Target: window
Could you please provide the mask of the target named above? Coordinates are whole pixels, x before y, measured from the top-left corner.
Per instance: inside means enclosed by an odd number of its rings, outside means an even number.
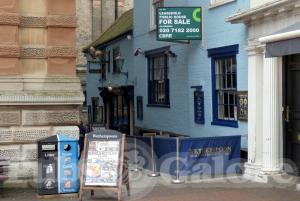
[[[157,13],[156,12],[157,8],[165,6],[164,5],[164,0],[153,0],[152,5],[152,17],[151,24],[152,28],[151,26],[152,29],[156,29],[156,17]]]
[[[86,108],[87,106],[87,93],[85,89],[83,92],[84,96],[84,99],[83,106],[81,107]]]
[[[93,0],[92,3],[92,39],[95,40],[100,34],[102,30],[101,29],[101,23],[98,22],[101,22],[101,14],[102,16],[101,7],[101,0]]]
[[[210,6],[208,7],[212,8],[220,6],[226,4],[236,1],[237,0],[210,0]]]
[[[120,69],[117,69],[116,61],[116,57],[119,56],[120,52],[120,48],[119,47],[115,47],[114,49],[113,47],[113,73],[120,73]]]
[[[115,0],[115,21],[119,16],[119,4],[118,0]]]
[[[208,50],[208,54],[212,57],[212,81],[213,109],[213,125],[220,125],[234,127],[238,127],[237,116],[237,66],[236,55],[238,52],[238,45],[233,45],[235,46],[230,46],[219,48],[212,49]]]
[[[106,80],[106,56],[104,53],[101,57],[100,61],[101,63],[101,69],[102,73],[100,74],[103,76],[101,76],[103,80]]]
[[[148,101],[149,105],[154,105],[169,106],[169,87],[168,70],[169,60],[168,55],[164,54],[165,51],[162,51],[162,52],[151,55],[152,54],[148,55],[150,53],[146,53],[146,55],[148,58]]]
[[[110,51],[107,51],[106,57],[107,65],[107,69],[109,73],[111,69],[111,64],[110,55]]]

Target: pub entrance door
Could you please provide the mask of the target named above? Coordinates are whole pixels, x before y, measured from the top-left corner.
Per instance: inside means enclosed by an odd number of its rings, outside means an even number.
[[[285,154],[288,159],[295,163],[297,169],[299,170],[300,164],[300,54],[296,54],[294,55],[287,56],[283,59],[285,59],[285,81],[282,83],[285,83],[285,110],[284,114],[285,124],[285,140],[286,142],[284,148]]]
[[[128,96],[120,95],[113,95],[112,97],[111,95],[110,110],[110,123],[111,121],[110,128],[112,129],[120,131],[120,132],[129,134],[130,126],[130,124],[129,119],[130,121],[129,114],[130,114],[129,107],[129,100]]]

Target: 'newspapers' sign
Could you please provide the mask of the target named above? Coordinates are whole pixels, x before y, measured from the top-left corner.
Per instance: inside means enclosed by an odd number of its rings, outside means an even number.
[[[202,40],[202,11],[201,7],[163,7],[157,9],[157,40]]]

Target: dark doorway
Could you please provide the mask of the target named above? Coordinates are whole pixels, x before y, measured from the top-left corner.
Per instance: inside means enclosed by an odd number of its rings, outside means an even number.
[[[285,110],[284,114],[285,126],[284,124],[285,130],[285,140],[286,142],[284,148],[285,153],[286,157],[296,164],[298,170],[300,166],[300,53],[295,55],[285,56],[285,74],[284,78],[285,88]]]
[[[133,105],[134,89],[132,86],[123,86],[119,87],[116,87],[109,90],[107,89],[109,88],[101,88],[101,92],[100,94],[103,99],[105,111],[104,113],[105,115],[105,121],[109,129],[117,130],[123,133],[130,134],[131,130],[131,126],[129,126],[133,124],[132,118],[133,116],[133,109],[131,105]]]
[[[129,133],[129,125],[130,127],[129,120],[129,100],[128,96],[120,95],[113,95],[112,97],[111,95],[110,110],[110,115],[111,113],[110,120],[111,124],[110,127],[111,129],[118,130],[123,133]]]

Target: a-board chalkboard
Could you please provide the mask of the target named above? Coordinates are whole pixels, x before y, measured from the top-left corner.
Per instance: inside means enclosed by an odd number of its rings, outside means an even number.
[[[115,131],[111,130],[101,130],[86,134],[84,144],[83,157],[79,196],[82,201],[82,194],[83,190],[95,190],[99,189],[112,190],[116,191],[118,194],[118,200],[121,200],[123,177],[124,155],[124,149],[125,135]],[[129,183],[127,183],[127,189],[129,195]]]

